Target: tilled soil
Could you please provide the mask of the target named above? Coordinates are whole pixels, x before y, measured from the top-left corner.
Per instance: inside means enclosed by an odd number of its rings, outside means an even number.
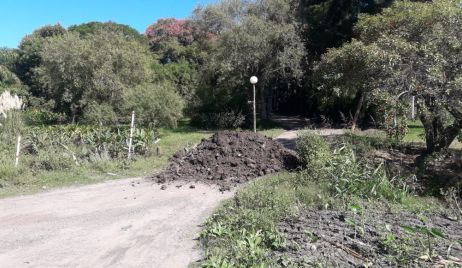
[[[442,266],[453,264],[455,268],[462,264],[462,224],[457,221],[434,215],[424,217],[407,212],[389,213],[367,208],[363,213],[354,213],[350,211],[320,210],[310,210],[302,212],[297,217],[285,219],[278,227],[290,243],[286,252],[276,252],[277,258],[281,261],[287,258],[301,267],[394,267],[398,266],[427,267]],[[432,260],[425,260],[424,256],[428,247],[427,236],[418,231],[414,233],[404,229],[409,226],[414,229],[423,228],[436,228],[441,231],[445,238],[430,237],[431,247],[435,254]]]
[[[241,183],[244,183],[257,177],[276,172],[285,169],[294,169],[297,165],[297,157],[293,152],[284,148],[282,144],[268,137],[251,132],[224,131],[214,134],[210,139],[205,139],[198,145],[190,150],[185,149],[178,152],[170,159],[170,163],[165,171],[152,177],[157,182],[162,184],[176,181],[180,182],[182,181],[193,182],[198,181],[210,184],[216,184],[220,186],[220,190],[228,190]]]

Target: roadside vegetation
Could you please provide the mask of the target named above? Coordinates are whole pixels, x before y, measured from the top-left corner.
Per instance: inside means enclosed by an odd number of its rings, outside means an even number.
[[[397,171],[393,161],[369,157],[378,150],[385,152],[403,145],[381,138],[372,139],[356,135],[321,137],[314,134],[300,134],[297,144],[297,151],[303,163],[303,169],[293,173],[282,173],[261,178],[238,191],[233,199],[225,202],[206,222],[200,238],[207,257],[203,267],[316,267],[354,265],[366,265],[406,266],[410,265],[427,266],[444,263],[456,266],[461,263],[459,258],[462,251],[461,228],[459,222],[462,216],[460,208],[459,184],[445,186],[440,194],[422,191],[421,187],[425,182],[424,178],[415,176],[403,169]]]
[[[23,114],[16,112],[9,112],[6,119],[1,121],[4,131],[0,132],[1,147],[0,170],[0,196],[6,196],[14,194],[25,194],[57,187],[76,185],[100,182],[105,180],[132,177],[147,176],[165,167],[170,157],[179,150],[185,148],[193,146],[211,135],[214,131],[198,129],[192,126],[189,119],[179,120],[177,128],[135,128],[133,139],[133,158],[127,159],[128,148],[129,126],[123,125],[116,127],[81,125],[28,126]],[[284,131],[273,124],[267,125],[263,124],[258,132],[266,136],[275,137]],[[22,137],[21,148],[18,166],[15,167],[16,144],[18,134]]]

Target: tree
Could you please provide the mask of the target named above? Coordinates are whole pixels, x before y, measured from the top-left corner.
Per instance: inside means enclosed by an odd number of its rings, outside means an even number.
[[[15,65],[18,59],[18,53],[17,49],[1,48],[0,49],[0,65],[2,65],[6,67],[11,71],[14,71]]]
[[[109,21],[110,22],[92,22],[75,25],[70,26],[67,31],[79,33],[80,37],[86,38],[85,37],[102,31],[124,36],[125,38],[138,41],[143,44],[147,43],[147,38],[135,29],[127,25],[117,23]]]
[[[152,65],[153,75],[153,81],[172,83],[178,94],[182,96],[186,102],[187,106],[186,112],[189,112],[194,105],[197,88],[199,84],[199,71],[207,58],[210,44],[213,36],[201,30],[194,22],[189,19],[179,20],[171,18],[161,19],[147,28],[145,34],[149,40],[151,50],[161,63]]]
[[[168,18],[166,19],[160,19],[155,23],[151,25],[146,29],[145,34],[148,37],[151,48],[155,50],[163,43],[175,41],[184,46],[190,45],[194,42],[196,38],[194,34],[195,28],[190,20],[178,20],[174,18]]]
[[[365,104],[368,100],[368,96],[370,95],[381,86],[382,81],[378,79],[370,79],[376,77],[387,77],[392,70],[393,57],[384,51],[374,43],[366,45],[355,39],[339,48],[329,49],[321,58],[314,70],[314,77],[319,90],[318,95],[324,108],[330,106],[339,109],[345,102],[349,108],[353,105],[348,105],[353,101],[357,102],[352,122],[352,130],[354,131],[357,125],[358,120]]]
[[[299,24],[296,19],[296,1],[288,0],[268,0],[256,1],[224,0],[219,3],[199,8],[195,11],[194,18],[196,23],[216,36],[216,41],[205,66],[203,90],[214,89],[213,96],[221,98],[218,104],[222,110],[247,110],[246,103],[250,94],[248,78],[253,75],[259,76],[258,84],[260,100],[260,117],[266,119],[272,111],[273,95],[281,81],[286,85],[283,90],[287,90],[291,81],[295,82],[302,76],[303,72],[301,65],[305,52],[302,40],[299,34]],[[213,97],[207,94],[207,98]]]
[[[42,50],[42,47],[46,39],[56,36],[63,35],[67,30],[57,23],[56,25],[48,25],[40,28],[36,30],[30,35],[25,36],[20,43],[18,53],[19,55],[15,65],[16,73],[23,83],[27,85],[30,89],[33,94],[38,93],[38,86],[34,78],[33,69],[37,67],[41,64],[41,59],[40,54]]]
[[[363,16],[357,26],[361,39],[366,45],[374,44],[387,53],[397,57],[392,73],[385,75],[380,74],[371,78],[382,81],[382,89],[396,95],[402,92],[407,92],[416,97],[419,116],[425,129],[425,134],[428,153],[439,151],[448,147],[458,135],[462,127],[462,9],[458,1],[450,0],[436,0],[432,2],[397,2],[377,16]]]
[[[89,104],[108,105],[117,113],[123,97],[123,93],[128,89],[148,81],[149,76],[149,66],[152,62],[152,58],[147,47],[134,40],[127,40],[124,35],[103,31],[99,31],[82,39],[79,34],[70,32],[63,35],[50,38],[46,40],[40,53],[41,65],[34,70],[43,89],[42,95],[47,99],[55,100],[55,112],[63,112],[70,116],[73,121],[78,120],[83,114]]]
[[[391,4],[394,0],[301,0],[300,7],[300,16],[304,26],[304,34],[309,52],[314,55],[319,56],[326,52],[328,48],[340,47],[344,43],[350,41],[354,34],[353,28],[361,13],[365,13],[374,14],[380,12],[382,8]]]
[[[135,111],[137,118],[137,122],[146,125],[150,125],[168,127],[177,127],[177,122],[182,116],[182,112],[184,105],[184,101],[176,92],[170,83],[164,82],[165,83],[145,84],[139,85],[124,92],[123,99],[124,99],[123,106],[126,114],[132,111]]]

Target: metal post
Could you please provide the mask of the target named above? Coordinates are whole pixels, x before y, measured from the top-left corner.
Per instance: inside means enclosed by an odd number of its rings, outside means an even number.
[[[411,102],[412,110],[412,114],[411,116],[413,121],[415,118],[415,96],[412,96],[412,104]]]
[[[255,83],[253,86],[253,125],[254,133],[256,133],[256,92]]]
[[[129,140],[128,155],[128,159],[132,158],[131,157],[132,147],[132,145],[133,134],[134,128],[135,113],[133,110],[132,113],[131,122],[130,135]]]
[[[16,153],[15,166],[17,169],[19,162],[19,158],[20,148],[21,136],[19,135],[17,139],[17,148]]]

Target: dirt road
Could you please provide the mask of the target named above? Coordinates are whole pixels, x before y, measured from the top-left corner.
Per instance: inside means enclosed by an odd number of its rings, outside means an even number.
[[[14,197],[0,200],[0,267],[187,267],[189,263],[196,261],[201,258],[195,239],[200,229],[199,226],[219,203],[233,194],[229,192],[223,194],[209,186],[195,184],[194,190],[185,185],[179,189],[172,185],[161,191],[159,186],[143,179],[130,179],[109,182],[93,185],[55,190],[50,192],[27,196]]]
[[[92,185],[60,189],[33,195],[0,199],[0,267],[138,267],[166,267],[170,268],[185,267],[201,258],[196,239],[201,225],[222,200],[233,196],[232,192],[220,193],[216,188],[196,183],[194,189],[190,188],[190,184],[186,184],[179,188],[174,184],[168,186],[166,190],[161,190],[159,185],[147,180],[139,178],[113,181]],[[292,147],[297,134],[293,131],[282,134],[278,140],[287,146]]]

